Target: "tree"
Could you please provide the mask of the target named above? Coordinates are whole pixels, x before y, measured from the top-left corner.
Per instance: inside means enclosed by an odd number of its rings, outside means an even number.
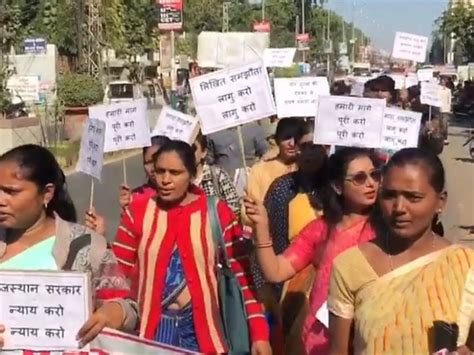
[[[453,35],[462,51],[465,57],[466,61],[474,61],[474,6],[464,2],[459,2],[451,8],[444,12],[442,16],[437,21],[440,32],[448,36]]]

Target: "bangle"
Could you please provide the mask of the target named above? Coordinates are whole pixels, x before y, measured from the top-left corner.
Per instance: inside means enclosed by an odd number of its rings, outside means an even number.
[[[259,242],[255,242],[255,244],[254,244],[256,248],[267,248],[273,246],[273,241],[271,240],[267,240],[269,241]]]

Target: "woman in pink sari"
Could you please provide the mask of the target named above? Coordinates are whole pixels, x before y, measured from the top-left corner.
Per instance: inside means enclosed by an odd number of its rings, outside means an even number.
[[[328,180],[322,194],[324,217],[313,221],[304,228],[285,252],[277,256],[274,251],[271,236],[269,235],[268,220],[267,212],[261,202],[246,198],[245,203],[247,214],[254,224],[256,255],[266,280],[277,283],[291,279],[294,275],[311,264],[315,266],[317,273],[310,297],[310,313],[305,320],[301,348],[297,353],[312,355],[323,355],[329,353],[328,313],[326,303],[328,296],[330,275],[334,258],[349,248],[372,239],[375,236],[367,218],[376,200],[381,174],[377,167],[377,161],[368,150],[357,148],[342,148],[330,158],[328,168]]]

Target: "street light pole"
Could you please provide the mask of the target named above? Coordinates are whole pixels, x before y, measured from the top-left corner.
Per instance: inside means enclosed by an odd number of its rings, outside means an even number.
[[[305,31],[305,5],[304,0],[301,0],[302,20],[302,32],[304,35]],[[306,53],[305,49],[303,49],[302,54],[302,59],[305,64],[306,61]]]
[[[262,15],[262,21],[265,20],[265,0],[262,0],[262,12],[261,17]]]

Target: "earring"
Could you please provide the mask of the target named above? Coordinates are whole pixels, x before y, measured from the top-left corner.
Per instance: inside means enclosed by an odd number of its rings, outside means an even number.
[[[47,209],[48,208],[48,204],[46,201],[44,204],[44,208]]]

